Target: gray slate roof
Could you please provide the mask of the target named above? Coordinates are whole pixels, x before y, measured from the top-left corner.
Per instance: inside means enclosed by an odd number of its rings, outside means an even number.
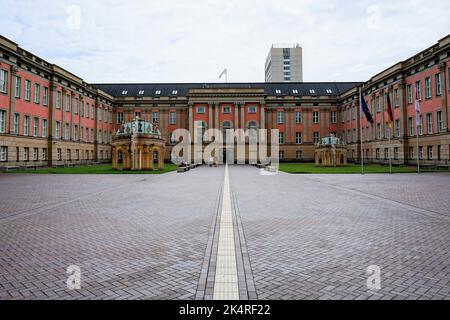
[[[301,83],[149,83],[135,84],[131,83],[115,84],[92,84],[93,87],[100,89],[118,98],[123,97],[141,97],[174,96],[186,96],[190,89],[214,88],[219,89],[233,88],[240,89],[246,88],[255,89],[265,89],[265,95],[282,96],[335,96],[340,95],[345,92],[360,84],[359,82],[305,82]],[[297,90],[298,93],[293,93],[293,90]],[[160,90],[160,94],[155,93]],[[176,90],[176,94],[172,93]],[[280,89],[280,93],[276,92]]]

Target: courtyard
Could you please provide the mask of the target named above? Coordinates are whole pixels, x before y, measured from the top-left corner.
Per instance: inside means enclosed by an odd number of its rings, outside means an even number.
[[[182,174],[174,172],[154,175],[104,175],[0,174],[0,299],[206,299],[229,298],[232,292],[240,299],[428,299],[450,299],[450,173],[350,175],[289,174],[261,175],[258,169],[248,166],[223,166],[216,168],[201,167]],[[67,268],[74,265],[81,269],[81,289],[72,290],[67,289]],[[376,265],[381,269],[381,288],[377,290],[367,288],[367,267]],[[224,246],[221,231],[231,217],[231,240]],[[231,265],[223,257],[222,248],[235,257]],[[225,276],[221,277],[221,263],[227,264]]]

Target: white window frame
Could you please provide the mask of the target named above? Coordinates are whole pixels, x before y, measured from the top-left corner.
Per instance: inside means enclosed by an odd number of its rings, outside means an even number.
[[[7,160],[8,151],[8,147],[6,146],[0,146],[0,161],[2,162],[6,162]]]
[[[6,94],[8,91],[8,71],[1,69],[0,70],[0,92]]]
[[[21,85],[22,85],[21,81],[21,77],[17,76],[15,76],[15,87],[14,85],[15,91],[15,98],[19,99],[21,96]]]
[[[6,117],[7,111],[5,110],[0,110],[0,133],[5,133],[6,131]]]
[[[313,124],[319,124],[319,111],[313,111]]]
[[[34,85],[34,103],[36,104],[40,104],[40,84],[36,83]]]
[[[44,138],[48,137],[47,136],[48,125],[47,124],[47,119],[42,119],[41,122],[42,120],[42,124],[41,131],[42,129],[41,136]]]

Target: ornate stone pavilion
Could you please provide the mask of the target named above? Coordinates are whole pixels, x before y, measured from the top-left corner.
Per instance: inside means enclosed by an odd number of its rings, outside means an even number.
[[[315,153],[315,165],[319,167],[347,166],[347,149],[344,142],[332,135],[330,137],[322,138],[320,142],[316,144]]]
[[[164,169],[165,141],[162,139],[158,124],[149,123],[136,117],[134,121],[123,124],[112,138],[112,163],[113,169],[118,170],[120,161],[122,163],[122,170],[143,170]]]

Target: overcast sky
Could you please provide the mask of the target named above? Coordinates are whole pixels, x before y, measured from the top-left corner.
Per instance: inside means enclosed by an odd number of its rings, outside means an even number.
[[[228,82],[264,82],[264,62],[272,43],[300,43],[304,51],[304,81],[362,81],[435,43],[450,32],[450,0],[390,0],[386,1],[300,0],[126,0],[71,0],[0,0],[2,15],[0,22],[0,34],[14,41],[27,50],[78,75],[88,82],[220,82],[218,76],[224,68],[228,68]]]

